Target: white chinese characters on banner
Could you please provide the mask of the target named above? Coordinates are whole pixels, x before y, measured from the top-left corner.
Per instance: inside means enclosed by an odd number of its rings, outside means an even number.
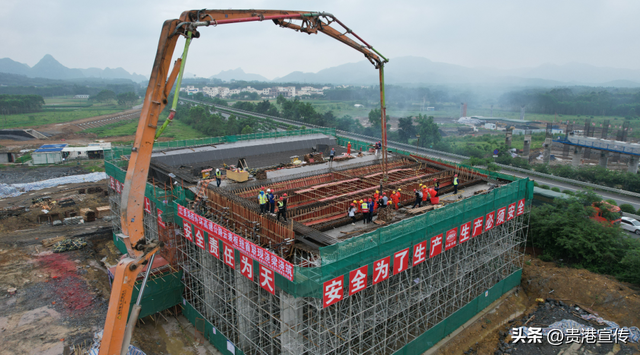
[[[344,276],[342,275],[331,280],[324,282],[323,287],[323,309],[343,299],[344,293],[343,287],[344,285],[343,281]]]
[[[389,277],[390,257],[387,257],[374,262],[373,276],[373,280],[372,284],[376,284],[385,280]]]
[[[439,234],[439,235],[432,237],[430,241],[430,248],[429,257],[432,258],[437,255],[441,253],[442,249],[442,244],[443,234]]]
[[[349,296],[350,296],[362,290],[366,289],[367,285],[368,264],[350,272],[349,277]]]
[[[162,217],[163,211],[161,209],[157,209],[157,217],[158,215],[157,221],[158,225],[163,228],[166,228],[166,224],[165,223],[162,219]]]
[[[194,241],[196,245],[200,248],[204,250],[205,248],[205,240],[204,233],[201,229],[197,228],[195,228],[194,235]]]
[[[464,224],[460,227],[459,245],[460,244],[467,241],[471,238],[471,222],[468,222]]]
[[[150,214],[151,212],[151,205],[150,200],[146,197],[144,197],[144,211]]]
[[[224,243],[223,244],[223,260],[225,264],[234,269],[235,269],[235,253],[233,247]]]
[[[268,267],[272,270],[293,282],[294,274],[294,267],[291,263],[263,248],[237,235],[184,207],[179,205],[178,208],[178,216],[182,218],[186,222],[190,222],[204,231],[218,239],[243,253],[249,257]]]
[[[260,272],[259,282],[261,287],[272,294],[275,294],[275,285],[274,272],[271,270],[262,265],[259,266]]]
[[[240,256],[240,264],[241,274],[248,278],[248,279],[253,280],[254,275],[253,274],[253,260],[247,256],[241,253]]]
[[[473,222],[473,230],[472,237],[475,237],[481,234],[483,230],[483,217],[478,217],[480,218],[476,218]]]
[[[491,213],[487,214],[485,224],[485,231],[489,231],[490,230],[494,227],[495,217],[495,212],[489,212]]]
[[[425,240],[415,245],[413,249],[413,261],[412,266],[415,266],[425,261],[426,259],[426,247],[427,241]]]
[[[507,211],[507,221],[508,221],[514,218],[515,216],[516,205],[517,204],[513,203],[509,205]]]
[[[409,249],[410,248],[406,248],[406,249],[399,251],[394,254],[394,270],[393,274],[395,275],[407,269],[408,269]]]
[[[523,214],[524,213],[525,205],[525,199],[522,199],[518,202],[516,215],[519,216]]]
[[[209,253],[219,259],[220,257],[218,241],[211,233],[208,233],[208,249]]]
[[[498,226],[504,223],[505,222],[506,212],[506,207],[504,207],[497,210],[496,219],[495,225]]]
[[[192,226],[188,223],[184,223],[184,235],[185,239],[189,240],[189,241],[193,242]]]

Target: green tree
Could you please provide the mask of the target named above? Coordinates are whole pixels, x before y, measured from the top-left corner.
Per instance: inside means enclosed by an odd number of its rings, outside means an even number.
[[[415,137],[416,133],[416,128],[413,124],[413,120],[412,117],[408,117],[399,119],[398,129],[399,137],[400,141],[404,143],[408,143],[409,139]]]
[[[420,114],[415,120],[417,124],[417,132],[420,136],[420,146],[425,147],[431,148],[438,144],[442,139],[442,137],[437,124],[433,121],[434,117]]]
[[[93,97],[89,98],[92,99],[98,102],[105,103],[107,103],[116,100],[116,95],[114,91],[110,90],[103,90]]]
[[[138,95],[137,95],[133,92],[125,92],[127,93],[122,93],[117,95],[117,99],[118,105],[123,106],[132,106],[138,99]]]
[[[247,125],[242,129],[241,134],[251,134],[253,133],[253,129],[248,125]]]
[[[369,122],[372,127],[380,129],[381,127],[381,110],[378,108],[374,109],[373,109],[369,112],[368,117]]]

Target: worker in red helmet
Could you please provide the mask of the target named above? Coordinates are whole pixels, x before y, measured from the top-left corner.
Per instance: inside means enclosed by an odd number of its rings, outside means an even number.
[[[368,202],[366,201],[360,200],[361,211],[363,214],[363,224],[367,224],[368,223],[369,207]]]
[[[285,222],[287,222],[286,213],[286,206],[284,203],[284,197],[281,196],[278,201],[277,203],[278,207],[277,218],[278,222],[280,220],[280,216],[283,216]]]
[[[368,201],[369,212],[368,217],[368,222],[371,223],[372,223],[373,214],[375,209],[375,205],[376,203],[372,200],[374,199],[369,198]]]
[[[383,205],[380,207],[386,207],[388,204],[389,198],[386,193],[387,192],[383,192],[382,201],[383,199]]]

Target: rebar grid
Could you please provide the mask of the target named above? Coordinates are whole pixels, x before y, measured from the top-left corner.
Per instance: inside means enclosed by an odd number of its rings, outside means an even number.
[[[368,278],[368,288],[349,297],[347,286],[344,291],[345,299],[324,309],[320,298],[295,298],[279,289],[274,296],[261,288],[258,282],[258,269],[254,270],[254,281],[240,275],[238,257],[235,270],[191,243],[185,243],[179,247],[179,263],[183,265],[185,272],[185,299],[222,333],[247,354],[392,354],[432,327],[445,319],[493,286],[522,267],[523,259],[522,247],[526,238],[530,207],[526,207],[525,213],[420,264],[373,286],[371,274]],[[296,250],[293,257],[302,259],[312,256],[303,250]]]

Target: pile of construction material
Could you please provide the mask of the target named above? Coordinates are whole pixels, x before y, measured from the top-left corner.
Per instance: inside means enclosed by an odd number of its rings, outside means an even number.
[[[395,213],[396,212],[392,209],[394,208],[390,208],[386,207],[388,208],[381,208],[377,210],[377,220],[375,221],[382,221],[386,223],[390,222],[394,219]]]
[[[304,157],[304,161],[308,164],[317,164],[322,163],[324,162],[323,153],[319,152],[317,153],[313,153],[305,154]]]

